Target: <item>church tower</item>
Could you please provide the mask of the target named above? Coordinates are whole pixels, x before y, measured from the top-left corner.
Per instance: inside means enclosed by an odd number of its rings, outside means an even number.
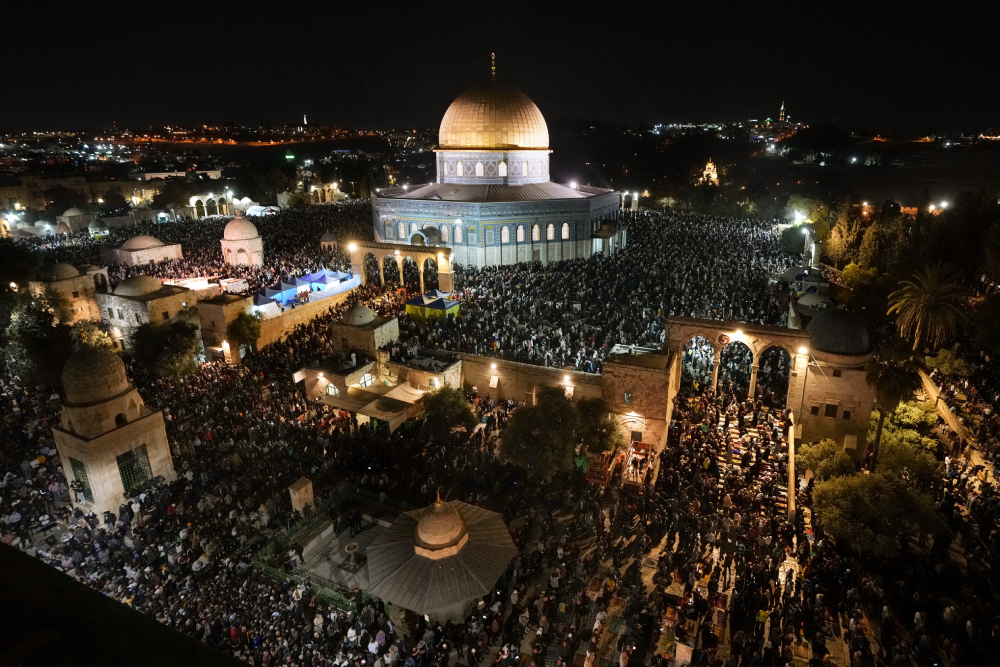
[[[779,113],[779,121],[783,123],[786,122],[785,102],[783,100]]]
[[[165,481],[176,480],[162,413],[146,406],[135,387],[128,381],[124,364],[115,353],[107,349],[84,345],[68,359],[62,374],[64,393],[60,423],[53,427],[53,435],[67,478],[82,484],[85,501],[80,503],[75,493],[70,493],[74,505],[92,509],[97,513],[107,510],[115,511],[132,492],[158,477]]]

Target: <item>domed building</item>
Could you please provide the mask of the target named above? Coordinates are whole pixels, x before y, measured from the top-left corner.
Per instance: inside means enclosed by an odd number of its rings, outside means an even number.
[[[56,216],[55,225],[56,229],[61,224],[72,231],[79,231],[85,229],[91,221],[97,218],[96,215],[88,213],[77,207],[72,207],[65,211],[62,215]]]
[[[136,275],[122,281],[112,289],[96,294],[100,312],[100,319],[109,325],[114,339],[126,348],[130,348],[135,331],[144,324],[151,323],[159,325],[182,319],[187,319],[194,316],[189,308],[197,303],[197,293],[186,287],[175,285],[162,284],[155,278],[145,275]]]
[[[82,499],[73,493],[71,499],[75,506],[93,510],[99,514],[105,510],[114,510],[133,493],[157,479],[172,482],[175,478],[162,413],[147,406],[127,376],[125,367],[119,356],[110,350],[85,345],[71,355],[62,373],[63,389],[62,408],[59,425],[53,426],[53,436],[65,471],[70,481],[79,481],[83,488]]]
[[[137,235],[130,238],[117,248],[101,249],[101,259],[103,263],[109,264],[113,262],[133,266],[145,265],[175,259],[183,258],[181,244],[167,244],[150,235]]]
[[[78,268],[66,263],[56,263],[43,266],[39,271],[37,279],[29,282],[29,291],[37,298],[46,298],[59,314],[68,312],[73,315],[65,322],[71,325],[82,320],[100,320],[101,316],[96,298],[97,293],[105,291],[107,284],[107,269],[89,265],[82,266]],[[61,302],[58,308],[53,299]]]
[[[370,544],[366,551],[369,584],[367,593],[416,614],[430,616],[432,621],[462,621],[478,598],[489,593],[518,551],[500,514],[462,502],[445,502],[439,498],[435,503],[423,509],[403,513]]]
[[[263,266],[263,243],[256,226],[242,216],[236,216],[225,226],[223,238],[220,242],[224,261],[231,265]]]
[[[532,260],[544,262],[586,257],[605,247],[597,234],[603,222],[619,217],[620,196],[614,191],[570,183],[565,185],[550,181],[549,157],[551,152],[547,125],[541,111],[529,97],[515,87],[494,78],[463,92],[446,110],[439,129],[439,146],[436,150],[436,182],[385,189],[372,195],[375,241],[398,244],[443,246],[453,249],[452,261],[473,266],[508,264]],[[354,273],[364,275],[360,264]]]

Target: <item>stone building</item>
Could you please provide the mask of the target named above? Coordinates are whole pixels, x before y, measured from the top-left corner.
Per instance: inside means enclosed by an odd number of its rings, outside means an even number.
[[[115,263],[135,266],[156,263],[172,259],[179,259],[183,257],[182,249],[180,244],[166,244],[152,236],[146,235],[138,235],[128,239],[120,248],[101,249],[101,261],[106,264]]]
[[[41,268],[37,281],[29,281],[29,289],[32,295],[38,298],[45,296],[51,302],[55,299],[59,300],[72,315],[66,323],[71,324],[86,320],[102,320],[96,296],[97,293],[106,291],[108,282],[107,269],[85,264],[79,268],[63,263],[58,263]]]
[[[521,90],[494,79],[463,92],[446,111],[440,126],[436,163],[437,177],[434,183],[383,189],[372,196],[375,242],[451,247],[455,263],[478,266],[534,261],[549,262],[590,256],[599,249],[593,236],[603,221],[619,217],[620,197],[615,191],[571,183],[564,185],[549,180],[549,136],[545,120],[537,106]]]
[[[59,216],[55,216],[57,225],[65,225],[70,231],[75,232],[85,229],[91,221],[97,218],[95,214],[87,213],[77,207],[72,207]]]
[[[191,314],[189,308],[195,305],[197,295],[187,288],[175,285],[162,285],[157,279],[144,275],[139,275],[124,280],[115,287],[113,292],[99,293],[96,297],[100,308],[102,320],[112,328],[113,338],[125,347],[131,347],[132,339],[136,329],[147,322],[160,325],[181,319],[187,319]]]
[[[379,350],[399,338],[398,318],[394,317],[378,317],[364,304],[356,304],[347,310],[341,320],[332,324],[332,335],[335,349],[339,351],[349,351],[354,350],[363,352],[370,358],[375,358]]]
[[[70,356],[62,373],[64,391],[60,421],[53,429],[53,435],[67,478],[81,483],[86,501],[81,504],[73,494],[73,504],[92,509],[99,515],[104,510],[114,511],[131,493],[158,478],[168,482],[176,479],[172,464],[162,413],[145,405],[141,396],[127,378],[125,366],[114,352],[85,345]]]
[[[223,238],[220,242],[224,261],[231,265],[240,265],[263,266],[263,242],[256,227],[242,216],[236,216],[225,226]]]
[[[223,293],[198,303],[198,314],[202,338],[208,360],[212,361],[223,359],[228,363],[238,364],[244,355],[245,350],[239,349],[228,339],[228,327],[238,316],[240,312],[251,312],[252,298],[228,293]]]

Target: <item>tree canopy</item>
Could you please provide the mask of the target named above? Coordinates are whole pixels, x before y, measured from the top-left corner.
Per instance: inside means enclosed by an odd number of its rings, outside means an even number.
[[[63,367],[73,349],[70,326],[57,321],[52,309],[40,300],[24,300],[14,308],[4,335],[4,354],[8,369],[27,384],[40,385],[55,385],[59,383]]]
[[[970,319],[963,309],[970,291],[959,282],[954,266],[937,263],[916,271],[910,279],[899,281],[900,288],[890,295],[888,314],[895,314],[900,336],[914,339],[913,350],[918,350],[923,342],[935,347],[945,344],[956,334],[960,326],[968,324]]]
[[[812,470],[815,478],[819,481],[827,480],[833,477],[851,475],[857,473],[857,467],[852,457],[844,451],[843,447],[835,441],[827,438],[815,443],[806,443],[799,446],[794,453],[797,471]]]
[[[513,411],[509,423],[502,436],[500,450],[503,456],[518,465],[526,467],[543,476],[550,477],[557,472],[570,470],[573,465],[573,457],[577,443],[578,415],[562,387],[546,387],[539,392],[536,405],[521,407]]]
[[[134,361],[146,370],[161,376],[177,378],[195,371],[194,357],[198,350],[199,344],[197,326],[183,320],[161,325],[147,323],[140,326],[135,332],[133,338],[132,353]]]
[[[241,311],[233,321],[227,326],[227,336],[233,344],[239,345],[254,345],[259,338],[261,331],[261,320],[247,311]]]
[[[434,437],[443,437],[449,434],[453,428],[462,427],[470,434],[477,424],[477,418],[463,392],[457,389],[445,386],[424,394],[423,400],[426,419],[426,426]]]

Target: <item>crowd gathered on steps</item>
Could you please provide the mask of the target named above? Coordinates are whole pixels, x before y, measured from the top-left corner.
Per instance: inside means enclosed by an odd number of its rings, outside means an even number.
[[[461,315],[426,324],[403,314],[399,325],[404,344],[414,338],[419,345],[589,372],[600,372],[603,361],[615,344],[661,347],[664,341],[666,318],[675,315],[785,326],[788,304],[782,301],[780,284],[771,278],[793,265],[794,259],[779,246],[778,236],[770,223],[748,219],[644,211],[626,214],[628,245],[614,255],[564,261],[546,265],[537,262],[477,268],[455,265],[456,298],[461,300]]]

